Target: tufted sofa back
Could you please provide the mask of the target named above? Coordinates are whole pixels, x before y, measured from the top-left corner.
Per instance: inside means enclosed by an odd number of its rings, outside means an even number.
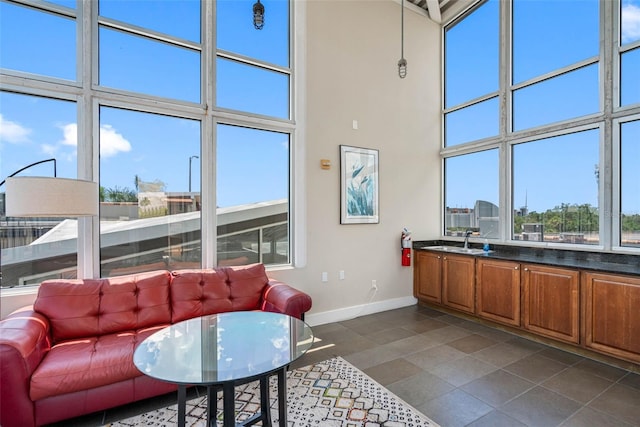
[[[244,310],[256,310],[261,309],[264,289],[268,284],[269,280],[263,264],[253,264],[245,266],[223,267],[216,269],[177,270],[172,272],[171,296],[172,312],[172,323],[195,317],[224,312]]]
[[[51,321],[52,337],[54,343],[64,340],[102,335],[121,331],[134,330],[171,323],[170,292],[170,273],[163,270],[103,279],[49,280],[41,283],[34,307],[35,311],[42,313]]]
[[[269,281],[263,264],[212,269],[177,270],[172,272],[164,270],[100,279],[49,280],[42,282],[33,308],[47,317],[51,323],[53,344],[65,340],[89,337],[168,324],[199,316],[223,312],[242,310],[257,310],[262,308],[264,291]]]

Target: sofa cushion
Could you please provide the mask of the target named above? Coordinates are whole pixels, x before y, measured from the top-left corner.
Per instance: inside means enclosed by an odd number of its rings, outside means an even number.
[[[164,270],[127,276],[105,279],[65,280],[47,280],[40,285],[38,295],[34,304],[34,309],[49,318],[52,328],[52,336],[54,343],[70,339],[89,337],[129,330],[135,330],[159,324],[168,324],[171,319],[169,296],[170,273]]]
[[[231,291],[231,300],[234,311],[241,310],[256,310],[261,309],[264,288],[268,285],[269,281],[265,269],[264,264],[252,264],[252,265],[229,267],[225,268],[228,276],[228,280]]]
[[[30,387],[30,396],[33,401],[62,394],[91,389],[129,379],[142,375],[133,363],[132,355],[137,344],[153,333],[167,326],[167,324],[160,324],[153,327],[135,331],[122,332],[94,337],[64,341],[52,347],[32,376]]]
[[[172,323],[196,317],[223,312],[231,311],[233,306],[230,298],[231,292],[227,282],[227,273],[223,270],[203,269],[195,270],[177,270],[172,272],[171,291],[172,317]]]

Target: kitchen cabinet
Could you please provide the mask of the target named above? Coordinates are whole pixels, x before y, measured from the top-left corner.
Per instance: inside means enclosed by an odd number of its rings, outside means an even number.
[[[470,313],[475,313],[475,257],[470,256],[446,254],[442,258],[442,302],[444,306]]]
[[[421,301],[436,303],[440,304],[442,300],[441,298],[442,274],[442,254],[434,252],[415,251],[414,260],[414,296]]]
[[[579,271],[571,269],[530,264],[522,264],[522,277],[523,305],[522,326],[528,330],[549,337],[575,344],[580,343],[580,296],[579,292],[580,288]]]
[[[493,321],[517,327],[521,326],[521,295],[520,264],[516,262],[478,258],[476,265],[476,311],[478,316]]]
[[[617,357],[640,363],[640,278],[631,276],[586,272],[583,275],[585,347],[593,349]]]

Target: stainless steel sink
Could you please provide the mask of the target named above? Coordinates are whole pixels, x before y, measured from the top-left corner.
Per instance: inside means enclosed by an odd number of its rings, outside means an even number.
[[[483,249],[475,248],[467,248],[452,246],[429,246],[421,248],[424,249],[455,253],[474,255],[478,255],[486,253]],[[488,253],[494,252],[490,250]]]

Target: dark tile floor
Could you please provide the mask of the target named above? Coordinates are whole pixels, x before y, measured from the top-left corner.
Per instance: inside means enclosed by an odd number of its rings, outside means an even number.
[[[566,426],[623,427],[640,426],[640,375],[574,354],[563,351],[470,321],[421,306],[413,306],[361,317],[351,320],[313,327],[317,340],[312,350],[296,362],[293,368],[306,365],[340,355],[443,427],[470,426],[512,427],[525,426]],[[59,425],[94,426],[176,402],[174,394],[64,423]]]

